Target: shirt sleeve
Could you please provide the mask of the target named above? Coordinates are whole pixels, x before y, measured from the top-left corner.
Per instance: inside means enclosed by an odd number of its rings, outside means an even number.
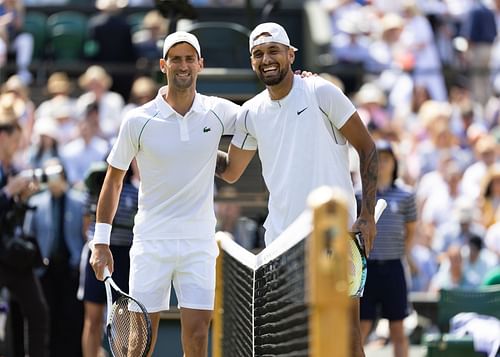
[[[327,81],[322,78],[315,78],[315,90],[320,109],[328,118],[334,127],[340,130],[350,117],[355,113],[356,109],[350,100],[338,87]]]
[[[222,105],[222,110],[223,114],[221,118],[223,125],[223,135],[234,135],[235,129],[235,125],[238,114],[241,108],[240,106],[228,100],[223,100]]]
[[[139,145],[138,144],[139,137],[133,128],[133,121],[131,117],[126,117],[122,123],[116,140],[106,161],[112,166],[121,170],[127,170],[132,160],[137,154]]]
[[[243,150],[257,150],[257,141],[255,137],[252,133],[251,127],[250,112],[248,108],[242,108],[236,120],[235,126],[235,130],[233,138],[231,144]]]

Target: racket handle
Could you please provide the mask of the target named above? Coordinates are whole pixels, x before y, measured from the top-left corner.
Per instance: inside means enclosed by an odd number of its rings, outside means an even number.
[[[375,220],[375,223],[377,223],[381,215],[387,206],[387,202],[383,199],[378,199],[376,204],[374,216]]]
[[[104,269],[104,280],[106,280],[106,279],[111,277],[111,274],[107,266],[105,266]]]

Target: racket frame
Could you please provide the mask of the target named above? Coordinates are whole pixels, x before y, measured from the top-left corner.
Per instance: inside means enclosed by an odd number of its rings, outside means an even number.
[[[367,274],[367,259],[366,250],[363,237],[360,232],[351,232],[350,236],[357,248],[361,256],[362,268],[361,280],[357,290],[351,297],[361,297],[365,286]],[[387,202],[383,199],[378,199],[376,205],[374,215],[375,223],[377,223],[380,217],[387,206]]]
[[[146,357],[151,347],[152,339],[152,325],[151,320],[147,311],[143,304],[126,293],[122,291],[114,281],[111,276],[110,270],[106,266],[104,269],[104,280],[106,293],[107,303],[106,326],[106,332],[112,355],[113,353],[111,346],[111,324],[116,304],[114,303],[122,297],[127,298],[131,300],[137,304],[141,310],[141,313],[145,316],[147,334],[146,339],[147,337],[146,345],[143,353],[141,357]],[[113,288],[120,296],[113,303],[112,292]]]

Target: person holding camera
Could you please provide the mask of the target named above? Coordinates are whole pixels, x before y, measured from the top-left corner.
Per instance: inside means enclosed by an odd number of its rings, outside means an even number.
[[[44,266],[36,271],[40,278],[41,285],[49,307],[50,335],[49,349],[51,357],[82,356],[80,341],[83,326],[83,303],[77,299],[77,293],[79,282],[79,271],[80,257],[84,242],[83,218],[85,201],[85,196],[82,192],[70,187],[64,168],[59,159],[54,158],[46,161],[43,168],[44,174],[40,180],[40,185],[46,185],[47,189],[32,196],[29,201],[29,205],[35,208],[25,215],[24,230],[37,240],[44,262]]]
[[[19,253],[19,250],[12,252],[9,247],[13,247],[12,242],[21,228],[12,224],[18,219],[16,212],[23,204],[24,200],[34,192],[35,186],[30,178],[17,175],[12,163],[13,158],[21,142],[22,136],[21,126],[12,111],[1,109],[0,114],[0,225],[2,229],[0,233],[0,285],[7,288],[11,296],[12,304],[18,304],[22,313],[28,324],[28,348],[30,357],[48,357],[48,339],[49,334],[48,309],[38,278],[34,274],[33,266],[19,266],[26,260],[20,259],[12,260],[12,254]],[[22,339],[23,328],[21,324],[16,330],[13,326],[15,332],[20,331],[20,336],[13,333],[14,348],[24,349]],[[24,355],[24,351],[11,351],[10,355],[15,356]]]

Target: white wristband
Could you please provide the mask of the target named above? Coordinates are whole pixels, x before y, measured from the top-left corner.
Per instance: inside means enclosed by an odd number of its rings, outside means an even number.
[[[104,244],[109,245],[110,243],[110,238],[112,227],[112,225],[107,223],[96,223],[95,226],[94,236],[91,242],[90,243],[92,248],[95,244]]]

